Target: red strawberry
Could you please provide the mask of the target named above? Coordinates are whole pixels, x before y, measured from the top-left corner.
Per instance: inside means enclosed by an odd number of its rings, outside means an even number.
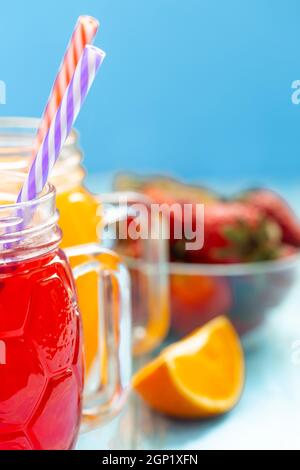
[[[257,208],[267,216],[271,216],[280,226],[282,230],[282,236],[283,242],[300,247],[300,222],[291,208],[279,195],[272,191],[267,189],[258,189],[256,190],[249,191],[242,195],[243,200]]]
[[[160,205],[170,223],[170,237],[171,243],[176,237],[176,229],[183,233],[183,229],[186,223],[191,226],[192,230],[196,230],[196,204],[209,204],[217,200],[216,194],[205,188],[183,184],[172,179],[160,177],[148,180],[143,186],[143,193],[147,195],[151,200]],[[187,213],[184,208],[185,204],[191,205],[192,211]],[[187,216],[189,220],[185,220]]]
[[[191,262],[218,263],[235,263],[268,260],[274,259],[278,256],[278,252],[281,242],[281,230],[277,223],[270,218],[265,217],[256,207],[240,202],[233,202],[229,201],[212,204],[205,207],[204,242],[204,247],[198,251],[192,251],[186,252],[186,261]]]
[[[188,185],[169,178],[160,176],[149,178],[143,178],[133,175],[124,173],[119,175],[115,181],[115,189],[120,190],[133,190],[141,192],[147,196],[155,203],[161,206],[162,213],[165,214],[170,226],[170,251],[172,260],[184,260],[184,253],[179,254],[178,248],[182,239],[178,240],[178,236],[184,233],[184,227],[188,225],[194,232],[197,226],[196,221],[196,203],[208,205],[218,200],[219,196],[215,193],[205,188],[198,186]],[[191,211],[185,211],[185,204],[191,205]],[[178,252],[174,259],[173,252]],[[177,247],[173,251],[173,246]]]

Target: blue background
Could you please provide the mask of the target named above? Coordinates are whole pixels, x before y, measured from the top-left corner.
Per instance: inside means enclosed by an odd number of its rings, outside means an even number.
[[[123,168],[139,171],[163,171],[195,179],[209,178],[292,179],[298,179],[300,167],[299,159],[300,107],[291,103],[291,82],[300,78],[300,3],[296,0],[283,1],[269,0],[83,0],[40,2],[36,0],[1,1],[0,14],[0,79],[7,83],[7,105],[0,107],[0,113],[6,115],[40,115],[78,14],[90,14],[99,18],[102,27],[95,42],[107,52],[107,58],[77,122],[86,156],[85,165],[93,172],[106,172]]]

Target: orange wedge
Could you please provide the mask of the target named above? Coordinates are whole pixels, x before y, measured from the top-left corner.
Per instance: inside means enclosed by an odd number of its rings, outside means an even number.
[[[168,347],[153,361],[137,372],[133,379],[133,387],[140,396],[155,410],[173,417],[188,418],[201,418],[218,415],[229,411],[239,400],[243,388],[244,378],[244,357],[239,339],[233,327],[227,318],[222,316],[211,321],[181,341]]]

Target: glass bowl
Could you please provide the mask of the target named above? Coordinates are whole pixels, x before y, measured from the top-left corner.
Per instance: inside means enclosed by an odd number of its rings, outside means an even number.
[[[143,305],[149,296],[143,295],[142,282],[144,276],[152,275],[154,279],[157,273],[166,270],[169,279],[170,305],[170,332],[173,338],[181,338],[215,317],[221,315],[227,315],[240,335],[245,337],[263,324],[265,318],[288,299],[290,293],[296,285],[300,264],[300,253],[280,260],[263,262],[225,265],[215,264],[203,264],[167,263],[164,268],[145,264],[142,260],[125,255],[126,263],[133,275],[134,280],[132,294],[133,302],[136,306],[135,310],[140,318],[143,318]]]
[[[248,333],[255,332],[263,325],[265,318],[279,307],[289,300],[291,292],[300,278],[298,274],[300,266],[300,252],[278,260],[252,263],[228,264],[199,264],[171,262],[166,261],[163,266],[158,263],[146,262],[142,258],[135,254],[139,252],[134,243],[127,241],[125,250],[118,245],[114,248],[120,253],[131,274],[132,286],[132,300],[134,324],[139,326],[141,332],[148,331],[150,338],[157,338],[152,341],[150,350],[159,346],[169,332],[173,340],[181,338],[216,317],[222,315],[227,315],[240,335],[248,342]],[[150,317],[146,314],[150,309],[152,313]],[[251,335],[251,343],[255,338]],[[162,292],[158,298],[158,291]],[[150,320],[152,316],[156,321]]]
[[[227,265],[211,264],[196,264],[168,263],[170,289],[171,331],[180,337],[187,334],[217,316],[226,314],[230,319],[241,336],[258,328],[269,314],[286,301],[292,289],[296,285],[300,263],[300,253],[282,259],[273,261]]]

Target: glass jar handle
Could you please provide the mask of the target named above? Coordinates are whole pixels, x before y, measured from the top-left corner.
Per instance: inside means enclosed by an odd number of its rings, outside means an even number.
[[[96,383],[92,391],[86,392],[85,386],[83,414],[81,431],[89,431],[99,424],[113,417],[122,407],[127,397],[130,386],[132,362],[131,358],[132,354],[131,333],[130,284],[128,271],[119,261],[118,255],[96,244],[89,244],[63,249],[69,258],[85,256],[89,259],[73,268],[73,273],[75,280],[93,272],[97,275],[98,297],[98,338],[97,377],[93,377]]]
[[[142,245],[142,258],[135,260],[125,256],[124,261],[131,273],[142,273],[147,283],[147,294],[144,293],[143,306],[146,306],[147,315],[145,327],[133,324],[133,350],[135,355],[141,355],[149,352],[159,345],[163,340],[169,331],[170,319],[169,290],[169,278],[167,270],[168,256],[168,244],[167,239],[168,227],[166,221],[160,216],[154,217],[151,212],[149,227],[155,236],[141,239]],[[116,222],[124,221],[129,217],[136,215],[135,207],[141,205],[150,211],[152,200],[148,197],[140,193],[121,191],[108,193],[98,194],[96,198],[102,210],[102,229]],[[133,315],[134,321],[139,317],[139,313],[133,307]],[[139,283],[132,283],[132,289],[139,289],[135,286]],[[105,204],[110,208],[105,211]],[[145,222],[148,227],[149,218]],[[132,296],[136,296],[133,291]],[[136,294],[140,297],[140,292]],[[145,213],[142,211],[141,216]],[[113,250],[117,250],[115,246]]]

